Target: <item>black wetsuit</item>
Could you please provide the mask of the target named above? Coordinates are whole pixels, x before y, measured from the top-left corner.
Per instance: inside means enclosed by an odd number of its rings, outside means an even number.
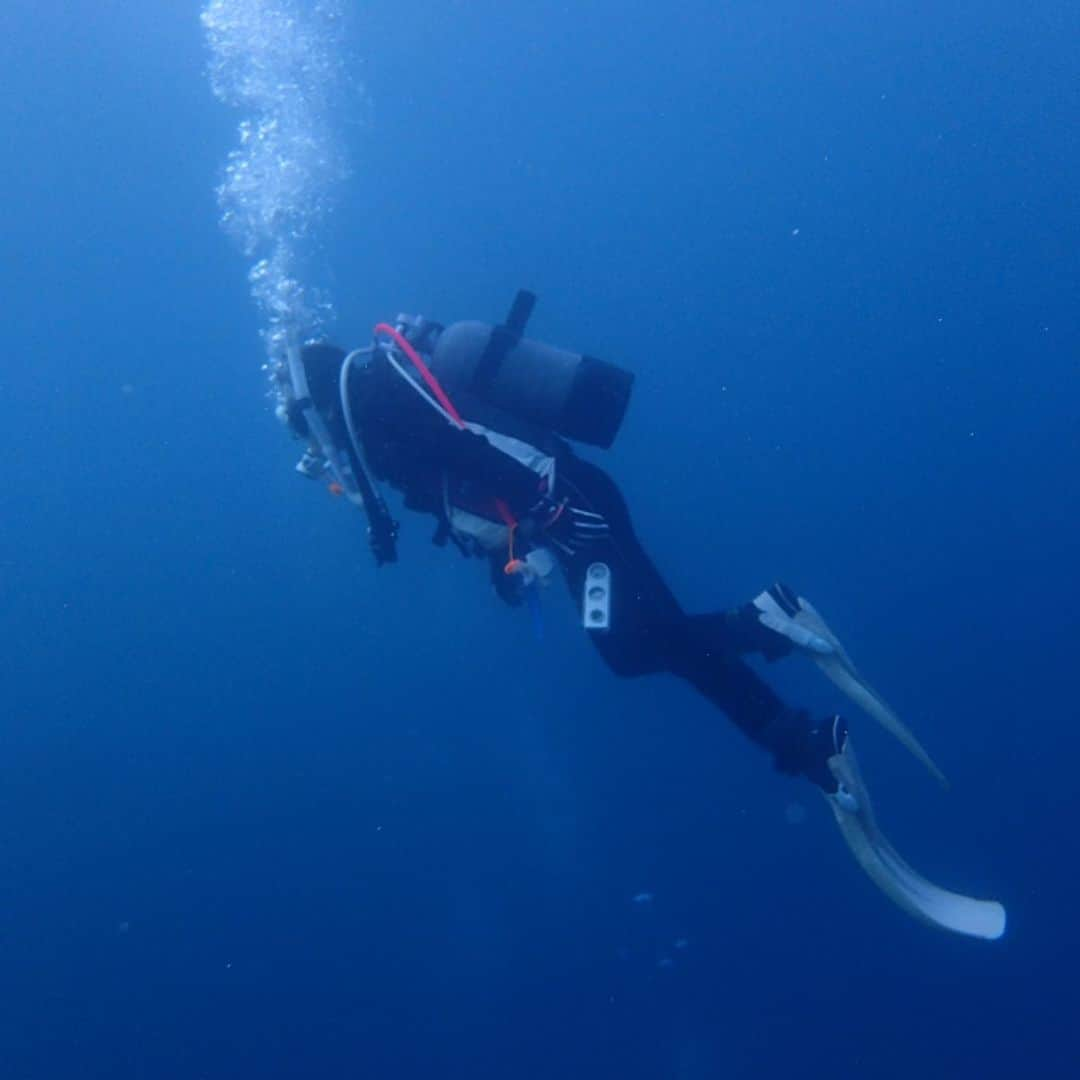
[[[535,472],[493,447],[483,436],[450,425],[377,352],[373,363],[350,374],[349,397],[368,465],[378,476],[403,492],[407,508],[432,514],[441,522],[436,538],[448,537],[444,508],[444,478],[449,472],[458,491],[472,487],[477,496],[499,497],[519,521],[529,522],[539,502],[545,517],[551,504],[566,503],[565,511],[541,538],[557,555],[575,602],[580,602],[586,569],[594,561],[607,562],[612,574],[611,628],[605,632],[588,634],[605,662],[615,674],[626,677],[666,672],[685,679],[726,714],[754,741],[771,752],[778,768],[787,773],[814,773],[819,733],[805,711],[789,708],[741,658],[755,651],[772,660],[792,650],[788,640],[760,625],[752,605],[713,614],[686,614],[635,536],[628,508],[617,486],[603,470],[579,458],[566,443],[549,435],[531,441],[556,459],[556,491],[542,493]],[[336,403],[336,374],[343,353],[328,347],[304,350],[311,392],[336,437],[348,439]]]

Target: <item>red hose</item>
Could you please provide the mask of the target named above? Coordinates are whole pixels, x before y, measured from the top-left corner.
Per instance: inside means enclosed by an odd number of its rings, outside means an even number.
[[[443,409],[447,412],[459,428],[465,429],[465,423],[435,377],[419,354],[402,334],[388,323],[378,323],[374,329],[374,334],[387,334],[410,360]]]

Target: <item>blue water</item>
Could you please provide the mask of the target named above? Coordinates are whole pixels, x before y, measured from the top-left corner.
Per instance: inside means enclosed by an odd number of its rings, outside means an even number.
[[[311,32],[342,70],[300,68],[328,93],[312,106],[326,166],[281,196],[301,218],[277,219],[245,250],[220,225],[219,186],[244,113],[213,96],[199,4],[6,2],[0,14],[3,251],[5,468],[0,493],[4,694],[0,735],[0,1056],[4,1078],[382,1078],[1071,1077],[1077,1075],[1077,732],[1080,203],[1080,10],[1072,3],[761,4],[696,0],[666,4],[369,1]],[[544,636],[490,593],[483,568],[429,545],[430,521],[405,519],[399,565],[375,571],[357,515],[298,477],[261,368],[278,323],[251,298],[247,272],[275,236],[294,259],[296,311],[351,344],[398,310],[497,320],[520,285],[540,294],[531,333],[632,366],[639,378],[626,426],[604,463],[626,488],[644,539],[689,608],[738,604],[779,576],[812,598],[953,780],[942,794],[903,750],[855,713],[851,722],[883,825],[912,863],[946,885],[1006,902],[1010,929],[996,944],[949,937],[904,917],[855,868],[813,789],[785,778],[686,687],[666,678],[620,684],[591,652],[561,591],[544,594]],[[808,667],[772,671],[785,694],[823,711],[841,702]],[[262,25],[269,3],[221,0]]]

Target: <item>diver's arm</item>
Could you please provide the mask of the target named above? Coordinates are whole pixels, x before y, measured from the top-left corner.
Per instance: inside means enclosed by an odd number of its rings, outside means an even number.
[[[399,465],[422,472],[448,470],[458,477],[472,480],[484,493],[502,498],[517,517],[524,517],[540,496],[539,479],[536,473],[491,445],[483,436],[457,426],[433,408],[409,383],[383,362],[370,369],[366,379],[354,379],[352,393],[353,412],[359,419],[366,448],[375,467],[387,451]]]
[[[467,477],[480,487],[503,500],[516,517],[524,517],[542,496],[541,479],[536,472],[491,445],[483,436],[468,430],[444,424],[430,427],[423,435],[423,444],[431,458],[440,462],[454,474]],[[438,424],[440,417],[433,415],[433,420]]]
[[[387,405],[399,445],[408,448],[412,456],[474,482],[479,490],[502,499],[516,517],[524,517],[541,496],[540,479],[535,472],[495,447],[481,435],[466,428],[460,428],[430,407],[398,378],[388,385]]]

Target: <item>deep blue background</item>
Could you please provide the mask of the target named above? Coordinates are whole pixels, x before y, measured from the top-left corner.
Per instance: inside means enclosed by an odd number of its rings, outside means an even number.
[[[633,409],[609,464],[633,501],[642,534],[689,607],[734,604],[781,576],[813,598],[955,782],[941,795],[900,749],[857,717],[856,736],[887,830],[910,860],[943,883],[1006,901],[1011,929],[997,945],[946,937],[905,919],[859,875],[812,790],[784,778],[682,685],[614,682],[582,640],[568,599],[551,594],[544,645],[488,592],[482,569],[429,547],[427,522],[406,521],[401,565],[375,574],[355,516],[292,474],[294,447],[271,418],[243,261],[218,230],[213,190],[238,120],[210,96],[196,4],[6,2],[0,14],[4,347],[4,473],[0,494],[4,712],[0,733],[0,1055],[5,1078],[582,1077],[1075,1077],[1077,648],[1080,156],[1075,3],[616,3],[376,2],[357,5],[350,32],[373,103],[371,124],[349,128],[354,174],[326,242],[344,341],[362,341],[373,320],[409,308],[444,318],[499,318],[519,284],[540,292],[534,334],[630,364],[639,376]],[[776,674],[785,691],[824,710],[838,701],[799,666]]]

